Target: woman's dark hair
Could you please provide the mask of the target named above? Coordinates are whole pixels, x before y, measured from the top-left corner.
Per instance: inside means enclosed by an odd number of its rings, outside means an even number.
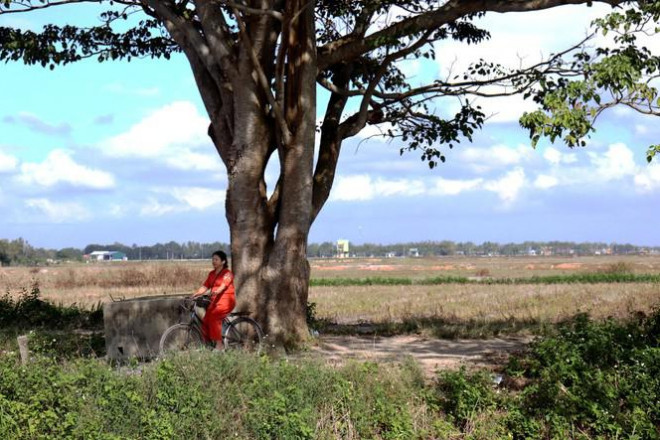
[[[227,268],[228,266],[228,262],[227,255],[224,251],[218,250],[213,253],[212,256],[217,256],[224,262],[224,266],[222,267]]]

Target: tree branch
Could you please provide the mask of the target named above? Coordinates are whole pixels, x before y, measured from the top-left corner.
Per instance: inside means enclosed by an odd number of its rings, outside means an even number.
[[[437,9],[402,20],[364,38],[358,38],[354,35],[349,35],[318,48],[318,65],[319,71],[323,71],[329,66],[341,62],[349,62],[368,52],[382,46],[384,42],[421,32],[438,29],[442,26],[466,16],[482,12],[521,12],[545,9],[563,5],[590,3],[590,0],[450,0]],[[614,6],[624,3],[629,3],[631,0],[594,0],[596,1]]]
[[[427,31],[413,44],[406,48],[385,57],[377,73],[371,81],[364,94],[358,114],[358,117],[353,124],[341,124],[339,127],[340,133],[340,137],[345,139],[356,134],[366,125],[369,106],[373,95],[377,86],[380,82],[384,74],[386,73],[392,62],[398,59],[403,58],[409,54],[417,50],[426,44],[433,31]]]
[[[242,4],[236,3],[232,1],[228,0],[220,0],[227,6],[232,9],[241,11],[248,15],[266,15],[280,21],[284,21],[284,16],[280,12],[270,9],[262,9],[252,8]]]
[[[237,9],[233,8],[232,10],[236,18],[240,33],[242,39],[257,75],[260,84],[272,109],[275,116],[276,122],[279,127],[284,144],[289,146],[291,139],[291,133],[285,119],[281,108],[275,100],[270,85],[252,44],[247,31],[244,20],[240,15]]]
[[[21,2],[13,1],[9,2],[9,5],[19,5],[21,9],[12,9],[4,3],[0,4],[0,15],[7,14],[27,12],[65,5],[71,4],[88,3],[101,3],[101,0],[63,0],[59,1],[47,1],[42,4],[34,6],[31,1]],[[116,3],[131,6],[140,6],[140,1],[118,0],[114,0]]]
[[[228,35],[226,21],[217,3],[213,0],[195,0],[199,19],[205,37],[217,63],[226,72],[230,78],[235,78],[237,74],[236,67],[236,59],[231,40]]]

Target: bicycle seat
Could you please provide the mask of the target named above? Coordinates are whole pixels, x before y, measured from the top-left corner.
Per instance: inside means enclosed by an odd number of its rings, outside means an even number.
[[[240,311],[238,312],[232,312],[228,315],[231,316],[248,316],[252,313],[248,311]]]

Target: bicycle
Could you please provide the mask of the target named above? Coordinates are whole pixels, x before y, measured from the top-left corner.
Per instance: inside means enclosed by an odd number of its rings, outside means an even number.
[[[197,298],[185,298],[180,306],[183,316],[187,314],[190,318],[188,323],[180,322],[169,327],[162,335],[159,344],[159,354],[163,356],[169,352],[200,348],[211,348],[215,346],[214,342],[204,339],[202,329],[202,320],[196,311],[196,307],[208,306],[210,299],[205,295]],[[223,329],[222,335],[224,350],[239,349],[260,354],[264,338],[262,329],[256,321],[248,317],[249,312],[237,312],[228,314],[223,320],[222,325]]]

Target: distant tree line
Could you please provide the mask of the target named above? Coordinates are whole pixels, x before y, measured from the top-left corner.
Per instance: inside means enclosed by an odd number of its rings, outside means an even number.
[[[70,247],[57,250],[53,249],[36,248],[30,245],[26,240],[21,238],[14,240],[0,239],[0,266],[45,264],[50,262],[75,261],[84,261],[84,256],[96,251],[118,251],[124,253],[129,260],[205,259],[209,259],[215,250],[229,250],[229,244],[217,242],[209,243],[202,243],[190,241],[182,243],[178,243],[173,241],[146,246],[140,246],[136,244],[128,245],[116,242],[111,244],[90,244],[81,249]]]
[[[502,244],[488,241],[480,244],[469,242],[456,242],[445,240],[388,244],[367,243],[358,245],[350,243],[350,255],[355,257],[450,256],[498,256],[553,255],[578,256],[604,254],[621,255],[647,253],[660,253],[660,246],[652,247],[600,242],[589,242],[581,243],[558,241],[543,242],[529,241],[521,243],[508,243]],[[96,251],[118,251],[124,253],[129,260],[158,260],[209,259],[215,250],[229,250],[229,244],[220,242],[204,243],[191,241],[180,243],[173,241],[146,246],[130,245],[115,242],[111,244],[90,244],[81,249],[70,247],[57,250],[32,247],[25,239],[19,238],[14,240],[0,239],[0,266],[45,264],[49,263],[71,261],[84,261],[84,256]],[[330,242],[308,244],[308,258],[327,258],[336,256],[336,243]]]
[[[350,255],[359,257],[376,256],[390,256],[394,257],[409,256],[533,256],[565,255],[569,256],[596,255],[601,254],[622,255],[644,253],[660,253],[660,247],[649,247],[624,244],[597,242],[589,242],[579,243],[564,241],[552,241],[548,242],[532,241],[527,241],[520,243],[499,243],[488,241],[478,244],[471,242],[457,242],[445,240],[443,241],[435,241],[413,242],[393,244],[379,244],[367,243],[359,245],[350,244]],[[328,256],[333,254],[328,250],[333,247],[333,243],[326,242],[317,245],[313,244],[308,247],[308,255],[313,256]]]

